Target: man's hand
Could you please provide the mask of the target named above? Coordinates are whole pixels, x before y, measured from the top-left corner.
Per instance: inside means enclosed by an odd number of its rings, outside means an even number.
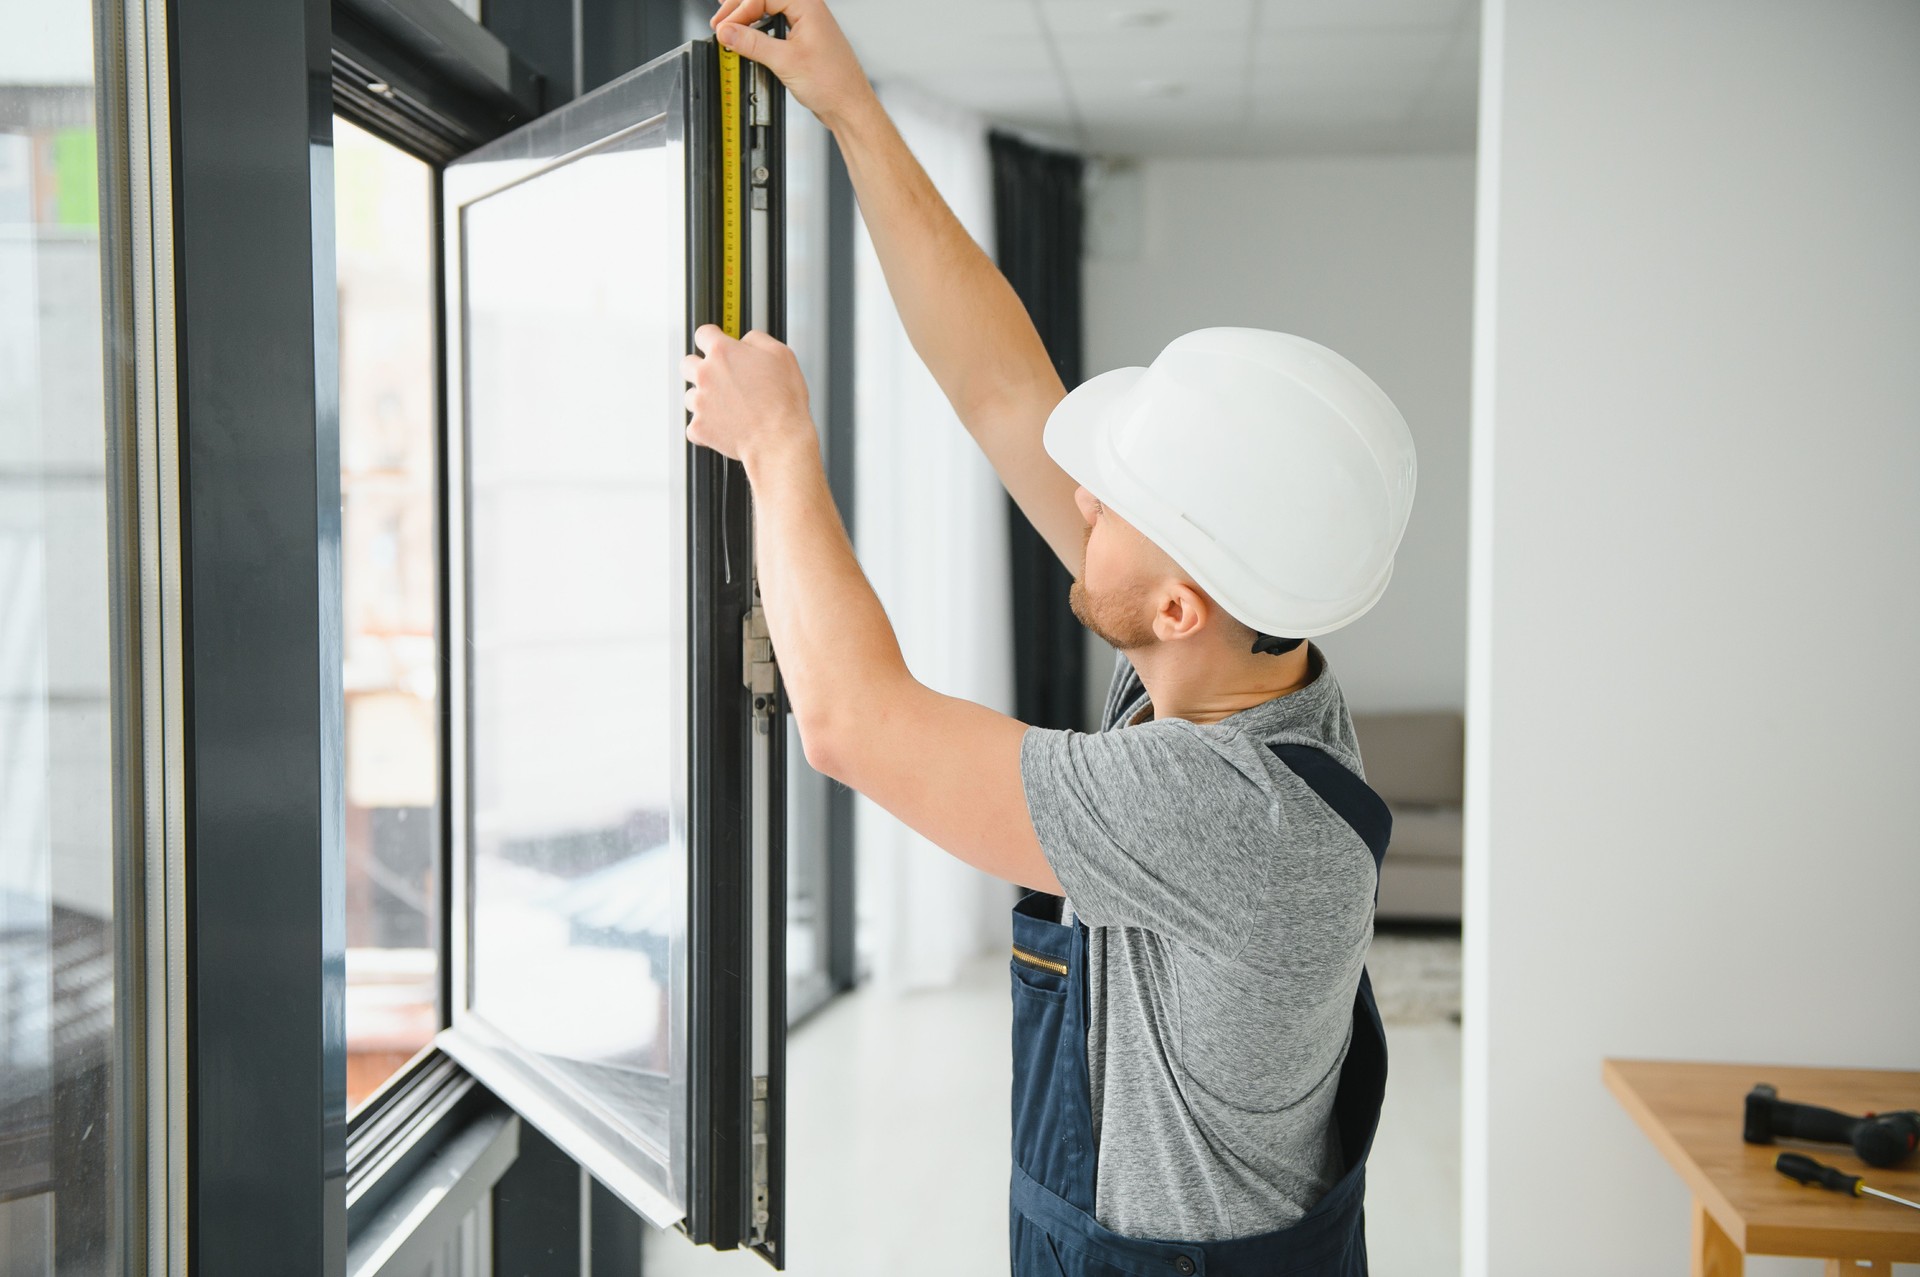
[[[770,69],[794,96],[832,129],[851,113],[875,102],[873,91],[851,47],[823,0],[723,0],[710,22],[722,44]],[[776,39],[750,26],[770,14],[784,14],[789,25],[786,39]]]
[[[854,556],[826,480],[798,366],[785,346],[759,331],[736,343],[710,324],[694,335],[703,356],[687,356],[689,438],[744,461],[753,492],[756,577],[786,691],[808,761],[818,770],[859,790],[947,851],[984,871],[1026,886],[1058,893],[1060,886],[1044,856],[1026,806],[1020,762],[1025,725],[982,706],[933,692],[912,677],[886,615]]]
[[[687,429],[688,439],[749,465],[766,453],[802,448],[817,455],[817,433],[810,417],[806,383],[791,349],[769,335],[755,329],[738,342],[710,323],[697,329],[693,337],[700,354],[683,358],[683,376],[689,384],[684,403],[693,417]]]
[[[827,0],[723,0],[711,21],[723,43],[765,66],[832,131],[845,162],[862,216],[898,313],[916,351],[1020,508],[1074,577],[1081,575],[1086,525],[1073,499],[1077,485],[1044,450],[1044,423],[1067,392],[1025,306],[992,261],[955,217],[888,118],[827,6]],[[750,24],[772,13],[785,15],[790,31],[783,41],[751,29]],[[964,22],[965,4],[951,10]]]

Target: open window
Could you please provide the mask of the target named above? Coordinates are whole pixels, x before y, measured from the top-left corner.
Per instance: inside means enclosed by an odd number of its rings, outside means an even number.
[[[647,1219],[723,1248],[746,1245],[781,1264],[785,1018],[783,856],[786,724],[755,592],[748,484],[737,466],[686,441],[681,362],[700,323],[782,334],[782,98],[773,76],[706,41],[688,44],[460,159],[444,171],[448,458],[452,873],[451,1024],[440,1044],[485,1085]]]

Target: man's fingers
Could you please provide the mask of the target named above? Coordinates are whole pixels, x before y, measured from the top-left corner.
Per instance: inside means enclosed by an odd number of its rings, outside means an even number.
[[[788,51],[785,42],[749,27],[730,21],[718,28],[719,41],[742,56],[766,66],[778,76],[782,73]],[[749,4],[759,3],[759,0],[745,0]]]
[[[770,15],[785,13],[796,13],[805,6],[793,0],[721,0],[721,4],[709,24],[716,28],[726,22],[734,22],[750,25]]]
[[[701,357],[693,354],[683,355],[682,368],[683,380],[690,382],[694,381],[702,361]]]
[[[703,354],[710,355],[717,348],[733,340],[717,325],[709,323],[699,326],[694,333],[694,342],[698,350]]]
[[[717,30],[720,25],[729,21],[738,21],[737,13],[749,0],[721,0],[720,4],[709,20],[710,27]]]
[[[729,22],[752,23],[764,15],[765,0],[724,0],[710,21],[710,26],[717,28],[724,23]],[[757,10],[750,16],[744,16],[743,11],[750,9]]]

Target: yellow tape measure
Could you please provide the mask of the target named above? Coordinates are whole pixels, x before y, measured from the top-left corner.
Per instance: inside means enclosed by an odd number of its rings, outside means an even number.
[[[743,226],[742,203],[742,69],[739,54],[718,44],[719,55],[721,132],[722,207],[722,325],[724,332],[737,339],[742,335]]]

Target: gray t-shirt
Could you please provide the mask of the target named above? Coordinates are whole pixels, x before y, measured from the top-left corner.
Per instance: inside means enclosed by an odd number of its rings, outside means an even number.
[[[1357,772],[1361,763],[1349,715],[1337,682],[1316,650],[1308,686],[1211,724],[1151,719],[1148,698],[1131,663],[1119,658],[1099,734],[1029,728],[1022,743],[1022,773],[1029,811],[1045,855],[1090,934],[1088,1059],[1097,1160],[1095,1218],[1126,1236],[1203,1241],[1266,1233],[1293,1224],[1337,1182],[1345,1167],[1331,1115],[1358,983],[1372,934],[1377,870],[1363,841],[1266,747],[1273,742],[1315,745]]]

